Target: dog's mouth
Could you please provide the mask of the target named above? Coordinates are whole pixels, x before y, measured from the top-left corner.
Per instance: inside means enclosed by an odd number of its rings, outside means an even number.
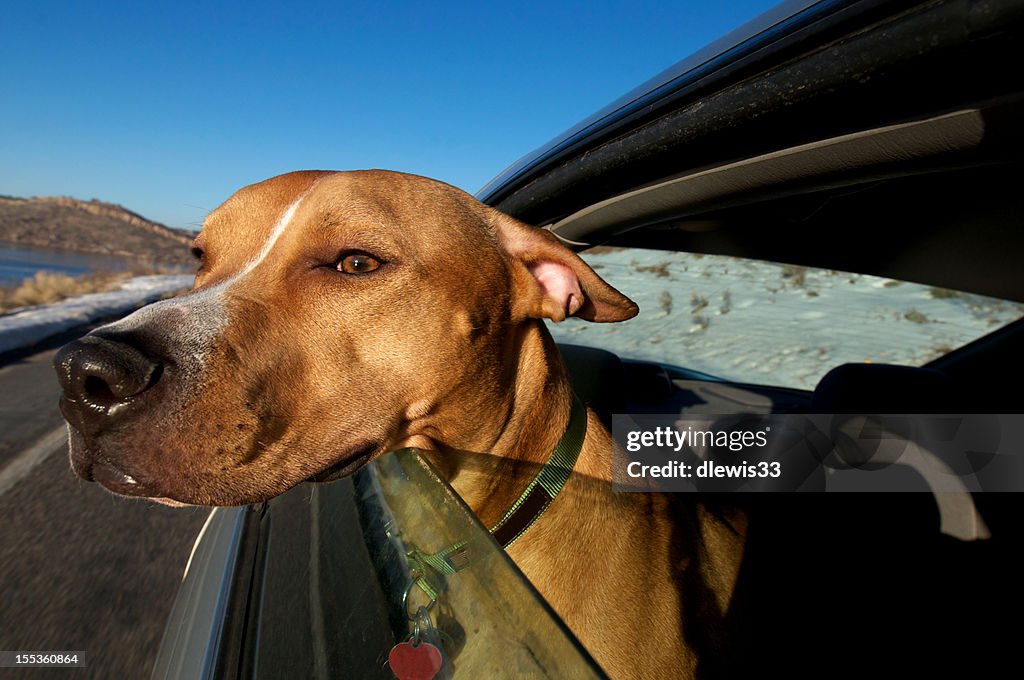
[[[132,476],[112,465],[100,462],[92,466],[91,475],[92,479],[110,491],[125,496],[131,496],[144,498],[171,507],[191,507],[191,504],[182,502],[172,498],[162,496],[139,482]]]
[[[349,454],[333,465],[326,469],[308,478],[309,482],[322,483],[330,482],[353,475],[373,459],[379,448],[378,442],[369,442],[359,446]]]
[[[81,479],[97,483],[109,491],[122,496],[151,499],[156,502],[174,506],[191,505],[195,502],[188,498],[194,494],[182,490],[178,494],[151,478],[150,474],[139,475],[130,467],[123,467],[118,463],[113,463],[108,456],[90,448],[79,433],[72,428],[71,455],[72,468]],[[331,466],[309,477],[305,481],[320,483],[332,482],[355,474],[382,451],[382,443],[374,441],[365,441],[348,450]],[[225,504],[223,498],[217,497],[221,500],[216,504]],[[203,504],[210,503],[208,498]]]
[[[113,465],[104,461],[98,461],[92,465],[88,473],[90,478],[112,492],[122,495],[131,496],[152,497],[156,495],[155,491],[149,488],[127,473]]]

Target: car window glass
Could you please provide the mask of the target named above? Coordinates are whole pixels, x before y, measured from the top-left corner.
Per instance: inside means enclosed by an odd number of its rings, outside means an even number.
[[[829,369],[844,362],[866,362],[922,365],[1023,316],[1024,305],[968,293],[866,275],[731,257],[654,250],[596,247],[580,254],[600,276],[639,304],[640,314],[626,323],[594,324],[576,319],[547,324],[556,341],[603,348],[626,358],[656,361],[707,373],[727,380],[811,389]]]
[[[599,669],[475,517],[418,453],[408,448],[382,457],[351,478],[323,485],[304,484],[271,501],[264,519],[263,554],[250,603],[250,631],[243,656],[252,660],[254,678],[311,677],[394,678],[387,661],[394,645],[409,641],[419,625],[422,640],[440,647],[445,664],[436,678],[604,678]],[[457,544],[461,550],[447,561],[459,568],[451,574],[426,570],[413,554],[429,558]],[[421,574],[428,577],[427,587],[438,594],[432,599],[416,581]]]

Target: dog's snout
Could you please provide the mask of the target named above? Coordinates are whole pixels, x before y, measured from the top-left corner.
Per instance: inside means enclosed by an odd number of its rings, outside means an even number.
[[[102,429],[116,418],[126,405],[159,381],[162,370],[161,364],[130,344],[98,336],[90,335],[64,346],[55,357],[54,363],[64,394],[62,409],[70,422],[83,432],[94,432]]]

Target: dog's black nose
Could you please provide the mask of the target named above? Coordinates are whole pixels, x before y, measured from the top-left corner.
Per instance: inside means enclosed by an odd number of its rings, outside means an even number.
[[[66,345],[57,352],[54,363],[64,394],[60,407],[68,421],[83,433],[92,434],[111,424],[126,407],[158,381],[162,370],[161,363],[148,357],[140,350],[126,343],[95,335],[89,335]]]

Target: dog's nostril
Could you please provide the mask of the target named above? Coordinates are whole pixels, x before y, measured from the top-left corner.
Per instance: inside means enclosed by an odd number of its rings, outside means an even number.
[[[162,365],[148,357],[133,346],[99,336],[87,336],[62,348],[54,360],[70,411],[80,411],[92,418],[100,415],[113,416],[117,406],[124,405],[159,381],[162,371]]]
[[[101,378],[94,376],[87,376],[83,384],[83,388],[85,395],[89,397],[92,401],[99,403],[108,404],[118,401],[107,382]]]

